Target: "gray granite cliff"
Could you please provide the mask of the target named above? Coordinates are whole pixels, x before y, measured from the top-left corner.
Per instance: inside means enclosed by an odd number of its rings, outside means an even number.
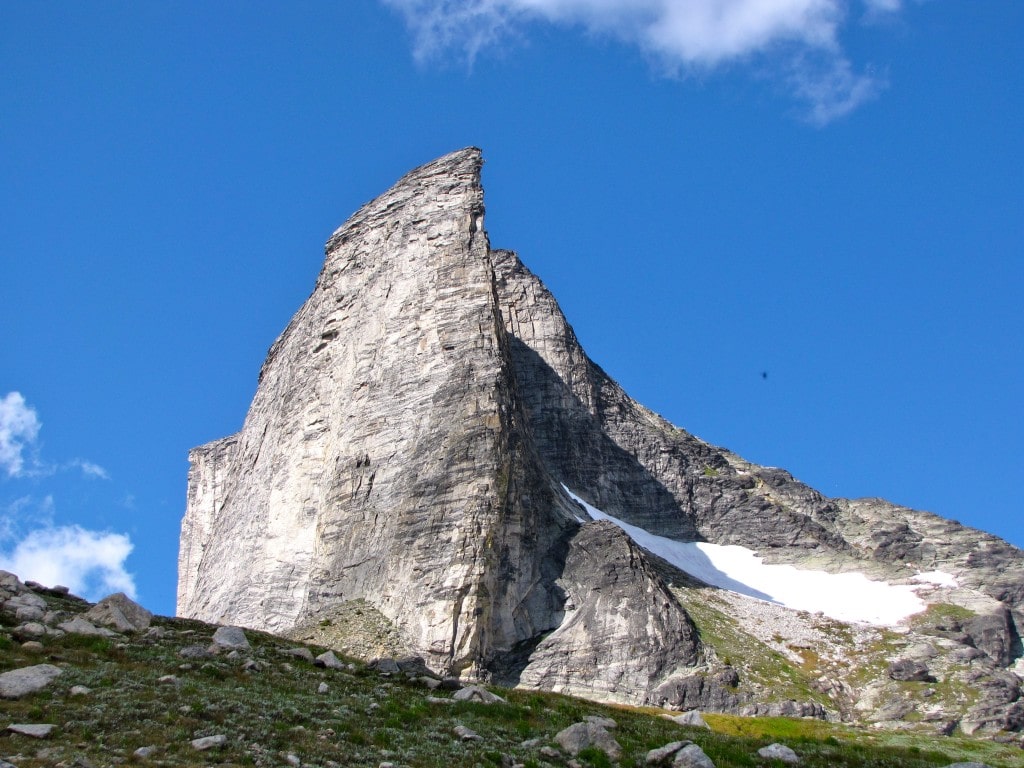
[[[614,524],[589,520],[565,488],[609,514],[663,537],[747,546],[769,560],[899,581],[932,569],[954,574],[964,588],[938,597],[969,612],[946,634],[985,657],[971,685],[1014,677],[997,694],[1011,701],[974,710],[975,721],[1004,729],[1024,726],[1019,679],[1007,671],[1021,658],[1020,628],[1024,627],[1024,556],[995,537],[883,501],[828,499],[781,470],[754,465],[679,429],[629,398],[583,351],[553,297],[512,251],[491,249],[485,230],[480,151],[469,147],[417,168],[355,214],[330,237],[314,291],[269,350],[250,409],[240,432],[191,451],[187,511],[182,524],[177,611],[180,615],[330,641],[356,622],[373,620],[380,648],[418,656],[437,673],[574,693],[611,701],[731,710],[760,705],[741,687],[729,660],[703,640],[685,601],[704,601],[703,587],[642,549]],[[853,707],[850,693],[836,682],[835,710]],[[795,712],[823,716],[824,705],[791,703]]]

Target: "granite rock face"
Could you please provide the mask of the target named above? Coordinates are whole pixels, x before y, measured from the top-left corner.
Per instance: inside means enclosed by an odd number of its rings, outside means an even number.
[[[580,548],[623,537],[603,527],[593,534],[577,521],[579,510],[541,461],[526,423],[483,220],[480,151],[471,148],[448,156],[408,174],[395,187],[357,212],[328,242],[326,261],[313,293],[270,350],[242,432],[194,450],[180,554],[178,612],[187,616],[278,631],[329,618],[337,607],[365,599],[395,624],[407,645],[440,674],[476,677],[515,673],[505,661],[510,653],[560,628],[566,615],[566,589],[587,579],[591,565]],[[666,669],[690,663],[698,651],[694,632],[686,645],[667,650],[657,664]],[[613,588],[645,595],[662,587],[641,568]],[[668,593],[667,621],[683,626],[689,619]],[[627,658],[626,667],[647,665],[644,659]]]
[[[208,621],[324,638],[332,623],[371,613],[393,629],[395,649],[420,657],[437,674],[558,690],[606,700],[719,710],[763,706],[736,689],[735,672],[703,644],[688,611],[657,561],[612,523],[590,521],[566,489],[618,519],[668,538],[743,545],[772,561],[898,580],[936,569],[955,576],[962,589],[942,597],[971,609],[928,626],[951,648],[978,653],[988,673],[1018,664],[1024,620],[1024,556],[995,537],[883,501],[828,499],[782,470],[755,465],[686,433],[632,400],[584,352],[550,292],[511,251],[491,249],[485,230],[480,151],[470,147],[418,168],[354,214],[327,242],[325,263],[311,295],[270,349],[241,432],[193,449],[179,559],[178,614]],[[821,717],[821,702],[793,703],[793,707]]]

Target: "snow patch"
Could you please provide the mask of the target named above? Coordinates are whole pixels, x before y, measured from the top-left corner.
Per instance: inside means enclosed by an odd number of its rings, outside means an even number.
[[[840,621],[885,626],[897,625],[911,615],[925,610],[927,604],[914,592],[919,586],[897,585],[871,580],[859,572],[835,574],[819,571],[799,569],[791,565],[767,564],[753,550],[737,545],[721,545],[699,542],[683,542],[654,534],[609,515],[589,504],[563,485],[567,493],[585,509],[593,520],[609,520],[627,533],[637,544],[682,570],[713,586],[781,605],[795,610],[818,612]],[[936,571],[917,575],[916,580],[947,585],[949,580],[956,581],[951,575]]]

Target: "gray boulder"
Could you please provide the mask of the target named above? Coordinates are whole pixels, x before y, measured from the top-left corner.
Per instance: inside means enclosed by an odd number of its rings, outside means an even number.
[[[227,737],[224,735],[214,735],[195,739],[191,741],[191,746],[195,749],[201,751],[223,747],[227,742]]]
[[[373,659],[368,665],[369,668],[383,674],[398,674],[401,669],[396,659],[388,657]]]
[[[713,761],[708,757],[698,745],[694,744],[689,744],[678,751],[672,764],[673,768],[715,768]]]
[[[58,628],[68,633],[89,636],[95,636],[116,637],[117,633],[105,627],[98,627],[93,624],[82,616],[77,616],[68,621],[58,624]]]
[[[676,715],[663,715],[664,718],[680,725],[703,728],[710,730],[710,727],[704,719],[700,710],[692,710]]]
[[[506,700],[480,686],[468,686],[456,692],[451,698],[456,701],[473,701],[488,704],[499,703],[504,703]]]
[[[242,628],[234,626],[222,626],[217,628],[213,636],[212,641],[214,644],[222,648],[237,650],[247,650],[251,647]]]
[[[7,731],[18,734],[40,739],[46,738],[52,733],[56,726],[52,724],[12,724],[7,727]]]
[[[43,608],[33,605],[20,605],[15,610],[15,619],[22,622],[35,622],[42,621],[46,613]]]
[[[478,741],[483,739],[479,734],[465,726],[460,724],[455,726],[453,730],[456,736],[458,736],[461,741]]]
[[[90,621],[99,623],[113,628],[120,632],[140,632],[149,628],[153,617],[152,613],[122,593],[115,593],[103,599],[85,613],[85,618]]]
[[[9,699],[16,699],[44,689],[57,677],[62,674],[62,670],[54,665],[42,664],[17,669],[0,674],[0,698]]]
[[[686,740],[672,742],[660,748],[650,750],[647,754],[645,759],[646,765],[660,765],[665,763],[679,751],[694,742]]]
[[[554,736],[554,740],[569,754],[575,756],[583,749],[596,748],[602,751],[615,761],[621,754],[621,746],[608,732],[604,726],[590,722],[580,722],[567,727]]]
[[[316,657],[315,661],[316,665],[329,669],[341,670],[346,668],[345,664],[337,658],[333,651],[329,650]]]
[[[770,759],[779,760],[785,763],[793,765],[797,764],[801,761],[799,757],[790,747],[777,743],[773,743],[758,750],[758,755],[766,759]]]
[[[900,659],[889,665],[888,674],[891,679],[904,682],[936,682],[936,678],[931,674],[927,666],[922,662],[910,659]]]
[[[281,651],[281,654],[302,659],[310,663],[314,663],[315,661],[313,654],[307,647],[296,647],[295,648],[287,649]]]

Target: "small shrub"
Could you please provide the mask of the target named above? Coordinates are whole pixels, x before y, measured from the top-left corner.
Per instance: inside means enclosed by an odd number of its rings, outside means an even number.
[[[594,768],[611,768],[612,762],[606,753],[595,747],[588,747],[581,750],[577,756],[578,758]]]

